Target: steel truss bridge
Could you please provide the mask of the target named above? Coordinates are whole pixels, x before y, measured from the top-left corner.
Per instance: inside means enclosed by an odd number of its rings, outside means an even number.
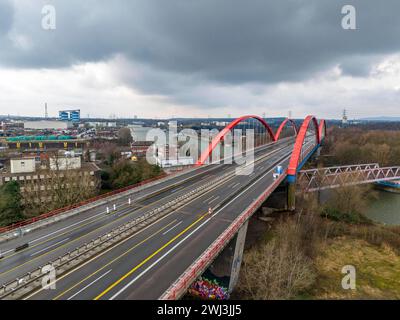
[[[316,191],[336,188],[377,182],[399,180],[400,178],[400,166],[388,167],[381,167],[376,163],[372,164],[365,164],[345,166],[338,166],[325,168],[321,168],[305,170],[301,170],[298,175],[298,182],[302,189],[308,192],[312,192]]]
[[[307,116],[299,128],[292,119],[285,119],[275,132],[265,119],[252,115],[235,119],[215,137],[201,155],[196,166],[187,170],[90,200],[73,207],[65,208],[0,230],[0,299],[60,299],[64,300],[83,299],[177,299],[183,295],[192,282],[196,280],[238,233],[251,217],[278,186],[284,183],[288,185],[288,208],[293,209],[297,175],[304,164],[320,147],[326,135],[326,124],[324,120],[318,121],[315,116]],[[207,165],[214,150],[220,147],[228,133],[235,128],[248,126],[252,122],[256,123],[258,141],[254,149],[253,172],[246,175],[237,174],[237,169],[242,169],[243,165],[222,163]],[[273,177],[276,166],[283,166],[283,175]],[[293,132],[291,136],[282,137],[289,129]]]

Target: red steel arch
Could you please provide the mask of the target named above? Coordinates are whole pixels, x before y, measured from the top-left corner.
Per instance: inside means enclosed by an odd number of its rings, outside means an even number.
[[[319,128],[319,133],[320,141],[321,143],[324,137],[325,139],[326,133],[326,122],[323,118],[321,121],[320,119]]]
[[[226,126],[212,141],[209,145],[207,149],[202,153],[197,163],[197,165],[203,165],[207,160],[215,148],[224,138],[228,132],[235,127],[241,122],[247,119],[251,118],[259,121],[266,129],[269,135],[272,139],[274,141],[276,141],[275,136],[271,128],[264,119],[258,116],[254,115],[247,115],[236,119]]]
[[[305,138],[306,138],[307,130],[311,123],[314,125],[316,134],[316,141],[319,145],[321,141],[321,137],[320,132],[325,126],[325,121],[321,121],[321,128],[315,116],[309,115],[305,119],[298,133],[296,141],[294,147],[291,159],[289,164],[288,171],[287,170],[288,175],[296,175],[301,155],[301,152]]]
[[[292,119],[286,118],[279,127],[275,135],[275,141],[279,140],[281,133],[283,130],[286,124],[289,122],[292,126],[294,130],[296,136],[297,136],[298,130],[296,124]]]

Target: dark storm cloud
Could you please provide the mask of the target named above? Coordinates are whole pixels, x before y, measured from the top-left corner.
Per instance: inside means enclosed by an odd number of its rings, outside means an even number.
[[[47,2],[55,5],[57,12],[57,31],[45,31],[41,29],[40,16],[42,1],[32,1],[27,7],[18,7],[11,34],[21,34],[30,41],[30,49],[20,49],[11,38],[3,38],[0,53],[0,64],[16,67],[64,67],[81,62],[105,60],[117,54],[122,54],[141,70],[135,76],[123,75],[123,78],[146,92],[172,94],[190,85],[213,82],[224,85],[254,83],[274,83],[282,81],[299,81],[335,65],[340,65],[344,73],[357,76],[367,75],[371,65],[382,55],[398,51],[400,47],[400,0],[388,0],[381,2],[374,0],[350,1],[334,0],[250,0],[190,0],[96,1],[61,0]],[[357,10],[357,31],[346,31],[341,28],[341,7],[346,4],[353,4]],[[0,24],[0,30],[11,29],[7,19],[12,19],[8,6],[0,3],[0,14],[7,17]]]

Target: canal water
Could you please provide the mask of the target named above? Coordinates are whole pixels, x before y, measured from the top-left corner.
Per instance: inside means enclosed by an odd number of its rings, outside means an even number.
[[[378,191],[378,198],[370,201],[369,206],[364,215],[370,219],[388,225],[400,225],[400,193],[392,193],[384,191]]]

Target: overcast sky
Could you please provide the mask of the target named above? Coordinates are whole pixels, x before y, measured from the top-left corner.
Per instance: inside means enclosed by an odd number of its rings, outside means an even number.
[[[225,117],[229,114],[235,116],[252,113],[269,117],[284,116],[291,110],[294,117],[304,117],[307,113],[328,118],[340,118],[343,108],[347,108],[350,118],[373,116],[400,116],[400,0],[390,0],[180,0],[0,0],[0,114],[29,115],[43,116],[44,102],[48,103],[50,116],[56,116],[58,110],[69,107],[80,108],[84,116],[151,117]],[[350,3],[356,8],[357,30],[343,30],[341,7]],[[42,26],[42,7],[49,4],[56,8],[56,30],[45,30]]]

